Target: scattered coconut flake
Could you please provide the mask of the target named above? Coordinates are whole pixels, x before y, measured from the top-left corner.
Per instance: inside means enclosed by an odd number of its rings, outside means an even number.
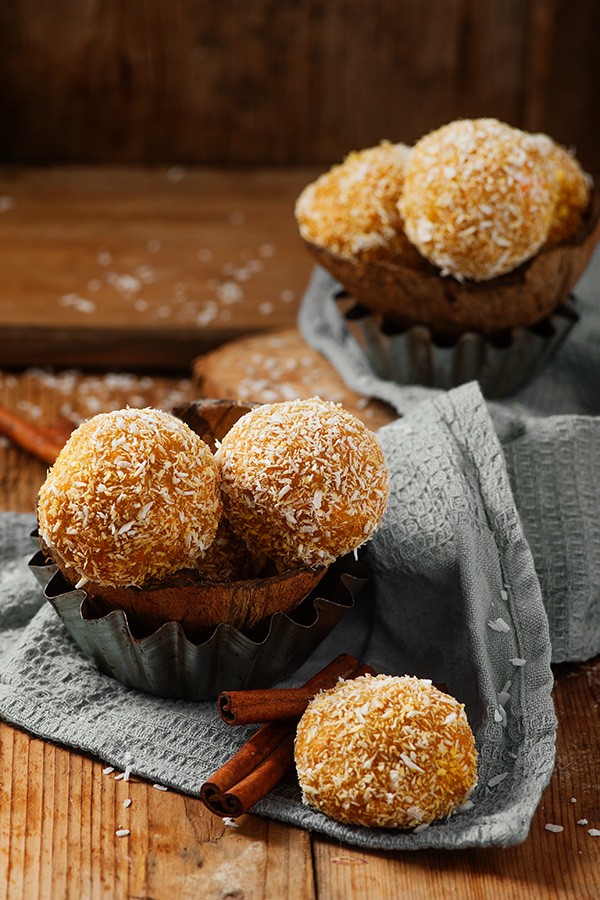
[[[156,790],[165,792],[169,789],[165,786],[157,783],[155,783],[151,786]]]
[[[264,301],[259,304],[258,310],[261,315],[269,315],[273,313],[275,308],[273,303],[269,301]]]
[[[507,633],[510,632],[510,627],[503,618],[499,617],[498,618],[487,623],[489,627],[493,630],[497,632]]]
[[[152,239],[147,242],[147,248],[148,252],[152,253],[156,253],[160,251],[162,247],[162,242],[157,239]]]
[[[526,664],[526,660],[522,658],[516,657],[509,660],[513,666],[517,667],[521,667],[525,665]]]
[[[97,307],[95,302],[86,298],[81,297],[75,293],[71,293],[61,296],[59,299],[59,304],[63,306],[69,306],[79,312],[89,314],[96,311]]]
[[[430,824],[431,823],[422,823],[413,828],[413,833],[417,834],[422,832],[428,829]]]
[[[259,248],[259,253],[262,257],[266,258],[271,257],[275,254],[276,250],[275,246],[271,243],[263,243]]]
[[[128,808],[130,807],[132,803],[132,799],[130,798],[128,798],[123,801],[123,806],[124,808]]]
[[[461,805],[456,808],[456,813],[463,813],[468,811],[474,807],[474,802],[470,799],[466,799]]]
[[[500,595],[503,600],[507,600],[508,598],[508,594],[506,590],[502,589],[500,592]]]
[[[285,289],[280,292],[280,297],[281,301],[285,303],[289,303],[293,302],[296,298],[296,291],[289,289]]]
[[[600,831],[599,829],[591,828],[592,829],[588,829],[588,834],[593,837],[599,837],[600,835]]]
[[[123,828],[121,829],[117,829],[114,834],[118,837],[122,837],[129,836],[131,832],[129,831],[131,830]]]
[[[186,173],[183,167],[179,166],[171,166],[167,171],[166,176],[167,180],[172,183],[177,183],[181,181],[186,177]]]
[[[498,785],[505,780],[508,776],[509,772],[504,772],[500,774],[491,778],[487,783],[487,787],[494,787]]]
[[[239,210],[235,210],[230,213],[229,220],[232,225],[238,226],[244,224],[246,219],[245,214]]]
[[[544,829],[554,833],[560,833],[564,831],[564,830],[563,826],[555,824],[550,823],[546,823],[544,827],[546,828]]]
[[[233,818],[229,817],[223,817],[222,821],[225,826],[238,828],[240,827],[239,825]]]
[[[111,773],[114,772],[114,767],[112,766],[106,766],[102,771],[103,774],[106,775]]]
[[[6,195],[2,195],[0,198],[0,212],[4,212],[8,211],[12,209],[16,206],[16,202],[13,196]]]
[[[571,797],[570,802],[572,803],[576,803],[577,801],[575,797]]]
[[[87,576],[83,575],[82,576],[78,581],[75,586],[76,589],[79,589],[83,587],[87,584],[89,580]]]
[[[494,720],[496,723],[500,723],[503,721],[503,717],[501,713],[498,709],[494,709]]]
[[[579,820],[577,820],[577,825],[584,826],[588,824],[588,820],[587,818],[583,818]]]

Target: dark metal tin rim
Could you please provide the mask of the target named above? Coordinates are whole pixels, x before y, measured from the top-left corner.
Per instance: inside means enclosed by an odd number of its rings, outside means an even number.
[[[298,668],[354,604],[354,599],[368,578],[366,566],[350,555],[336,561],[314,591],[291,614],[275,613],[257,634],[250,636],[227,624],[218,625],[205,641],[195,644],[185,634],[179,622],[168,622],[146,637],[137,638],[132,635],[125,611],[117,609],[102,617],[86,617],[86,591],[70,587],[56,566],[39,549],[29,562],[29,567],[43,589],[44,596],[56,611],[76,644],[103,672],[115,678],[126,686],[159,696],[196,701],[213,699],[221,690],[246,689],[269,686],[286,677]]]
[[[491,338],[476,332],[466,332],[450,342],[439,341],[426,325],[414,325],[402,330],[389,326],[382,317],[371,313],[343,292],[332,291],[330,302],[337,302],[346,327],[365,353],[378,377],[400,384],[418,384],[430,387],[448,389],[473,380],[478,380],[485,396],[492,399],[507,396],[527,384],[550,360],[579,319],[572,296],[550,316],[530,328],[517,328]]]

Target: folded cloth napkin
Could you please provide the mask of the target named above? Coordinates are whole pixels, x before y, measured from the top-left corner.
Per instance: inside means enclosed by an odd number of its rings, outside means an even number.
[[[600,455],[600,248],[576,288],[577,305],[582,317],[557,354],[533,381],[507,399],[486,404],[502,446],[515,500],[536,565],[549,618],[553,662],[582,661],[600,653]],[[298,323],[306,340],[329,359],[349,385],[363,394],[384,400],[402,414],[407,414],[429,398],[444,396],[442,391],[413,385],[401,386],[376,376],[367,357],[348,330],[334,298],[341,286],[321,268],[316,269],[304,298]]]
[[[342,825],[303,805],[293,775],[254,808],[256,812],[364,847],[389,849],[450,848],[517,843],[526,837],[532,816],[553,768],[556,723],[551,700],[550,636],[539,583],[514,501],[501,443],[477,385],[471,384],[427,401],[379,432],[391,475],[391,497],[382,528],[369,545],[367,559],[374,575],[354,607],[295,676],[294,683],[306,678],[339,652],[350,652],[388,674],[415,674],[443,682],[465,705],[480,750],[479,783],[470,808],[417,834]],[[248,738],[251,728],[231,729],[220,721],[212,704],[162,700],[127,689],[95,668],[72,642],[52,608],[41,600],[38,587],[27,570],[31,516],[2,514],[0,526],[0,716],[43,737],[91,752],[114,765],[195,796],[202,782]],[[513,471],[517,479],[521,467],[529,478],[527,457],[517,451],[528,432],[513,428]]]

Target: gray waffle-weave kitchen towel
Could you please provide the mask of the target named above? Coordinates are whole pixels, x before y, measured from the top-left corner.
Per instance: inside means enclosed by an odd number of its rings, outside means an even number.
[[[533,381],[508,399],[487,404],[503,448],[505,459],[526,536],[533,553],[549,615],[553,662],[580,661],[600,653],[600,418],[600,247],[575,289],[581,320],[552,360]],[[384,400],[401,413],[408,413],[429,398],[443,395],[442,391],[413,385],[401,386],[375,376],[368,359],[347,329],[334,298],[340,286],[323,269],[316,268],[304,299],[299,322],[304,338],[328,358],[349,385],[363,394]]]
[[[381,431],[381,440],[392,475],[392,496],[383,526],[367,552],[374,576],[354,609],[334,630],[297,676],[299,681],[341,651],[351,652],[390,674],[416,674],[442,681],[465,703],[480,752],[479,783],[472,808],[417,834],[341,825],[302,805],[293,776],[254,808],[260,813],[364,847],[392,849],[447,848],[515,843],[524,839],[554,761],[555,719],[551,699],[550,639],[538,580],[514,503],[502,450],[483,399],[474,384],[432,400]],[[42,603],[37,585],[26,569],[32,516],[0,515],[0,716],[37,734],[93,753],[112,764],[195,795],[202,781],[248,738],[249,728],[231,730],[218,719],[212,704],[160,700],[125,688],[97,670],[74,646],[51,607]]]

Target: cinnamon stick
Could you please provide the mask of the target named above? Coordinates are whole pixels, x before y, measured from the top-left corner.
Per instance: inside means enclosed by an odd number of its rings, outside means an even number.
[[[244,813],[270,792],[292,766],[296,721],[272,721],[262,726],[238,752],[202,785],[200,796],[207,808],[216,815],[236,818]],[[342,655],[332,662],[303,686],[303,690],[311,695],[304,703],[304,709],[311,697],[320,691],[334,685],[340,677],[353,677],[373,671],[369,666],[357,667],[357,661],[349,655]]]
[[[47,464],[52,465],[55,461],[67,438],[66,429],[62,440],[62,428],[47,428],[35,425],[0,405],[0,433],[6,436],[16,445]]]
[[[217,708],[222,720],[231,725],[242,725],[299,719],[310,701],[319,691],[333,686],[339,677],[356,677],[360,674],[372,673],[375,671],[366,665],[359,670],[355,667],[345,672],[341,670],[337,676],[332,672],[332,677],[328,678],[323,671],[313,681],[297,688],[227,691],[220,694],[217,699]]]
[[[270,688],[252,691],[222,691],[217,698],[217,708],[222,719],[229,725],[254,725],[260,722],[272,722],[295,719],[299,719],[310,701],[318,692],[334,685],[339,678],[345,678],[356,670],[357,662],[352,655],[342,654],[299,688]]]

